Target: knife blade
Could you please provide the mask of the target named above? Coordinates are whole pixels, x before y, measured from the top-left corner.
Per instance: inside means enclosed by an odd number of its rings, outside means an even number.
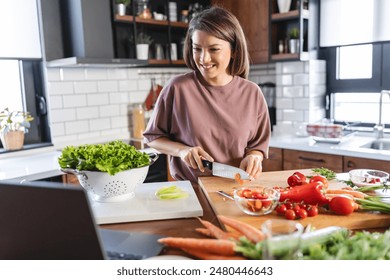
[[[236,167],[216,162],[211,162],[206,160],[202,160],[203,166],[207,168],[212,171],[213,176],[217,176],[231,179],[235,179],[236,173],[240,174],[242,180],[249,180],[250,178],[248,173],[241,169]]]

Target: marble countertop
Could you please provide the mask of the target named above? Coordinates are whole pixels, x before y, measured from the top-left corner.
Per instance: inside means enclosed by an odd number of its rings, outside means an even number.
[[[380,160],[390,161],[390,150],[384,151],[360,147],[374,140],[372,134],[364,133],[355,133],[354,135],[346,138],[339,143],[320,143],[315,141],[310,137],[299,137],[295,135],[272,135],[271,139],[270,146],[276,148],[289,149],[328,154],[357,157]],[[10,179],[19,181],[24,180],[38,180],[51,177],[58,176],[63,174],[60,169],[57,160],[61,153],[56,147],[45,148],[17,152],[6,156],[4,155],[0,156],[0,180],[6,180]],[[152,149],[145,149],[142,151],[151,152],[156,151]],[[390,134],[385,137],[390,139]]]

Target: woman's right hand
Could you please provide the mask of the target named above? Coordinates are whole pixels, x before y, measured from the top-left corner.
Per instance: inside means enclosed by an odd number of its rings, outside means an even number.
[[[197,147],[188,147],[184,149],[180,152],[180,157],[186,164],[194,169],[198,169],[202,172],[204,172],[204,167],[202,163],[202,159],[205,159],[209,161],[214,161],[214,160],[204,149],[199,146],[195,146]]]

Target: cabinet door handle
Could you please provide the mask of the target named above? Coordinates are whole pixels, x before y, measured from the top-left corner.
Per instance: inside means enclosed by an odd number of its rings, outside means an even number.
[[[318,162],[325,162],[325,160],[321,159],[316,159],[300,156],[299,155],[298,159],[307,161]]]
[[[353,162],[352,161],[348,161],[347,163],[347,167],[349,168],[353,168],[355,166]]]

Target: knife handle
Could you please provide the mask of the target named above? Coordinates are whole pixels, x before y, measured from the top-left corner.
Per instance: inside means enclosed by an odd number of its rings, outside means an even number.
[[[209,169],[210,170],[212,170],[212,166],[213,166],[212,162],[211,162],[207,160],[202,160],[202,162],[203,166]]]

